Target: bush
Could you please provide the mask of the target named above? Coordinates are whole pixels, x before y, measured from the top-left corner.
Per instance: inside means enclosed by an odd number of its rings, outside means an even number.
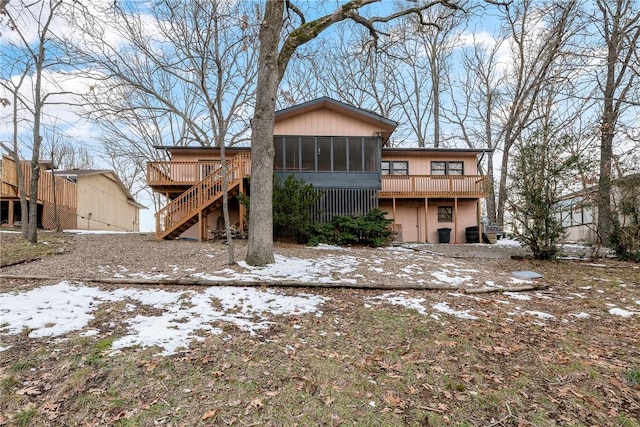
[[[323,196],[324,192],[314,190],[312,184],[308,184],[292,175],[290,175],[283,181],[278,177],[274,175],[273,196],[273,228],[274,236],[283,237],[293,237],[300,243],[305,243],[308,239],[309,235],[309,231],[312,225],[311,216],[318,200]],[[250,197],[241,193],[236,196],[240,203],[244,205],[246,209],[246,219],[248,220],[250,205]]]
[[[313,224],[309,231],[310,236],[308,245],[315,246],[321,243],[341,245],[364,245],[374,247],[378,247],[388,244],[393,236],[393,232],[390,227],[392,220],[385,218],[386,212],[379,209],[373,209],[366,214],[361,216],[355,216],[351,215],[343,216],[335,216],[330,222],[323,224]]]
[[[305,183],[303,179],[296,179],[294,175],[289,175],[283,183],[278,177],[274,177],[273,208],[273,219],[274,235],[282,237],[293,237],[300,243],[304,243],[308,240],[309,232],[312,222],[312,213],[319,199],[323,196],[324,192],[314,190],[313,185]]]

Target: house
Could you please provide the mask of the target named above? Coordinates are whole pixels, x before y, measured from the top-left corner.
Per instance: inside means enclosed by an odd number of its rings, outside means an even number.
[[[274,131],[274,174],[282,179],[294,175],[324,192],[315,212],[315,220],[324,222],[336,215],[361,214],[378,207],[388,212],[398,240],[438,243],[440,235],[438,229],[451,230],[451,242],[465,243],[465,227],[477,227],[480,223],[480,199],[487,196],[487,176],[478,175],[478,162],[483,150],[411,149],[387,147],[391,135],[398,124],[377,114],[324,97],[276,112]],[[156,192],[163,194],[170,202],[156,214],[156,233],[158,238],[185,237],[207,239],[207,230],[223,229],[221,207],[223,189],[232,196],[249,190],[251,151],[246,147],[226,148],[228,188],[223,188],[220,175],[220,156],[218,148],[185,146],[181,147],[156,147],[166,151],[170,161],[147,163],[147,184]],[[232,223],[244,229],[244,210],[234,197],[230,197],[230,215]]]
[[[592,186],[576,192],[569,193],[560,198],[556,204],[557,211],[556,215],[560,219],[565,230],[565,240],[569,242],[578,242],[592,244],[598,243],[597,225],[598,221],[598,186]],[[617,216],[617,220],[621,226],[633,226],[637,227],[640,220],[640,173],[627,175],[613,180],[611,190],[611,207]]]
[[[146,208],[137,202],[115,172],[108,170],[73,169],[69,170],[52,170],[52,164],[42,163],[38,185],[38,227],[48,229],[56,229],[56,217],[61,228],[69,229],[123,231],[139,231],[139,210]],[[12,157],[2,156],[2,189],[0,195],[0,219],[3,224],[14,225],[22,219],[16,167]],[[21,165],[25,180],[27,196],[30,192],[30,162],[24,161]]]

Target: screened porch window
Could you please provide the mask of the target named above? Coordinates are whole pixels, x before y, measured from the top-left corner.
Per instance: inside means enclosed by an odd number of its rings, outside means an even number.
[[[315,142],[315,138],[311,137],[301,137],[301,160],[302,170],[316,170],[315,157],[315,153],[316,147]]]
[[[275,136],[274,141],[274,147],[275,151],[274,166],[276,170],[290,170],[330,172],[356,172],[369,171],[374,172],[379,170],[379,144],[377,138],[361,137],[324,137],[302,136]],[[402,168],[407,169],[407,165],[397,161],[396,169],[398,174],[407,174],[401,172]]]
[[[353,138],[348,140],[349,169],[349,171],[362,171],[363,169],[362,165],[363,161],[363,157],[362,156],[363,152],[362,147],[362,140]]]

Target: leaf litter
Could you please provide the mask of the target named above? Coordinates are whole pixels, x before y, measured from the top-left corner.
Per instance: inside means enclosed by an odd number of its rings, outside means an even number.
[[[540,271],[551,288],[544,292],[472,295],[443,291],[378,291],[349,289],[281,289],[226,287],[144,287],[89,286],[81,283],[55,282],[43,286],[34,282],[12,283],[12,289],[2,285],[0,333],[1,353],[0,374],[3,400],[0,404],[0,425],[32,413],[36,423],[50,425],[424,425],[638,425],[640,410],[640,388],[626,379],[640,368],[637,270],[633,265],[606,260],[607,268],[567,262],[554,263],[502,260],[494,262],[510,270]],[[497,278],[482,273],[491,269],[492,261],[455,260],[441,270],[419,258],[405,261],[417,280],[425,280],[436,269],[452,280],[472,276],[465,284],[477,287]],[[415,251],[356,251],[322,249],[315,254],[331,253],[327,266],[334,266],[345,260],[341,274],[352,280],[369,280],[358,262],[334,256],[339,253],[392,273],[387,261],[376,264],[372,253],[415,254]],[[128,266],[104,270],[112,275],[141,273]],[[282,256],[291,271],[299,256]],[[307,273],[326,274],[323,269],[305,264]],[[227,277],[239,274],[237,267],[221,274]],[[279,278],[283,270],[273,270],[268,275]]]

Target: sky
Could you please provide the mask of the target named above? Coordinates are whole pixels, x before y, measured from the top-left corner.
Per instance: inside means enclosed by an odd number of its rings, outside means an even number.
[[[0,355],[9,348],[3,338],[28,330],[30,339],[49,337],[54,340],[62,340],[72,336],[93,336],[115,330],[124,323],[127,332],[114,340],[109,354],[114,357],[134,346],[157,349],[159,355],[168,356],[197,346],[203,335],[231,334],[225,324],[237,325],[237,334],[259,335],[273,324],[275,316],[323,316],[323,306],[332,298],[314,293],[312,288],[301,291],[286,293],[277,289],[235,286],[215,286],[178,290],[170,286],[106,289],[80,282],[52,280],[30,290],[3,292],[0,299]],[[190,271],[190,277],[218,282],[233,281],[266,281],[311,282],[342,281],[349,283],[362,282],[364,278],[352,273],[357,265],[366,265],[380,277],[392,274],[381,267],[385,258],[401,259],[407,264],[399,276],[408,281],[466,287],[510,287],[534,282],[509,273],[502,283],[479,280],[480,271],[470,268],[463,260],[453,259],[444,263],[427,252],[393,247],[376,249],[374,259],[363,256],[366,252],[330,246],[319,246],[313,260],[276,255],[276,262],[263,268],[252,267],[240,261],[242,272],[226,269],[207,274],[194,270]],[[573,322],[589,318],[590,314],[578,311],[570,312],[561,318],[535,309],[536,300],[554,298],[553,292],[506,292],[485,297],[452,290],[446,294],[458,303],[442,301],[441,293],[424,292],[418,297],[403,291],[372,290],[362,296],[361,304],[366,309],[375,310],[382,306],[396,306],[414,310],[421,315],[443,322],[451,317],[472,323],[485,319],[488,298],[509,308],[508,319],[513,320],[524,315],[543,325],[556,322]],[[640,318],[640,300],[625,300],[617,301],[596,297],[600,301],[599,314],[629,318]],[[168,276],[152,271],[134,271],[121,266],[105,265],[101,271],[109,277],[158,279]],[[108,319],[97,329],[89,326],[102,305],[123,301],[121,311]],[[571,298],[587,298],[588,293],[600,294],[605,291],[586,286]],[[150,314],[140,314],[135,310],[145,306],[154,308]],[[500,239],[498,245],[518,245],[514,241]],[[174,272],[183,267],[175,265]],[[486,245],[488,251],[494,245]]]

